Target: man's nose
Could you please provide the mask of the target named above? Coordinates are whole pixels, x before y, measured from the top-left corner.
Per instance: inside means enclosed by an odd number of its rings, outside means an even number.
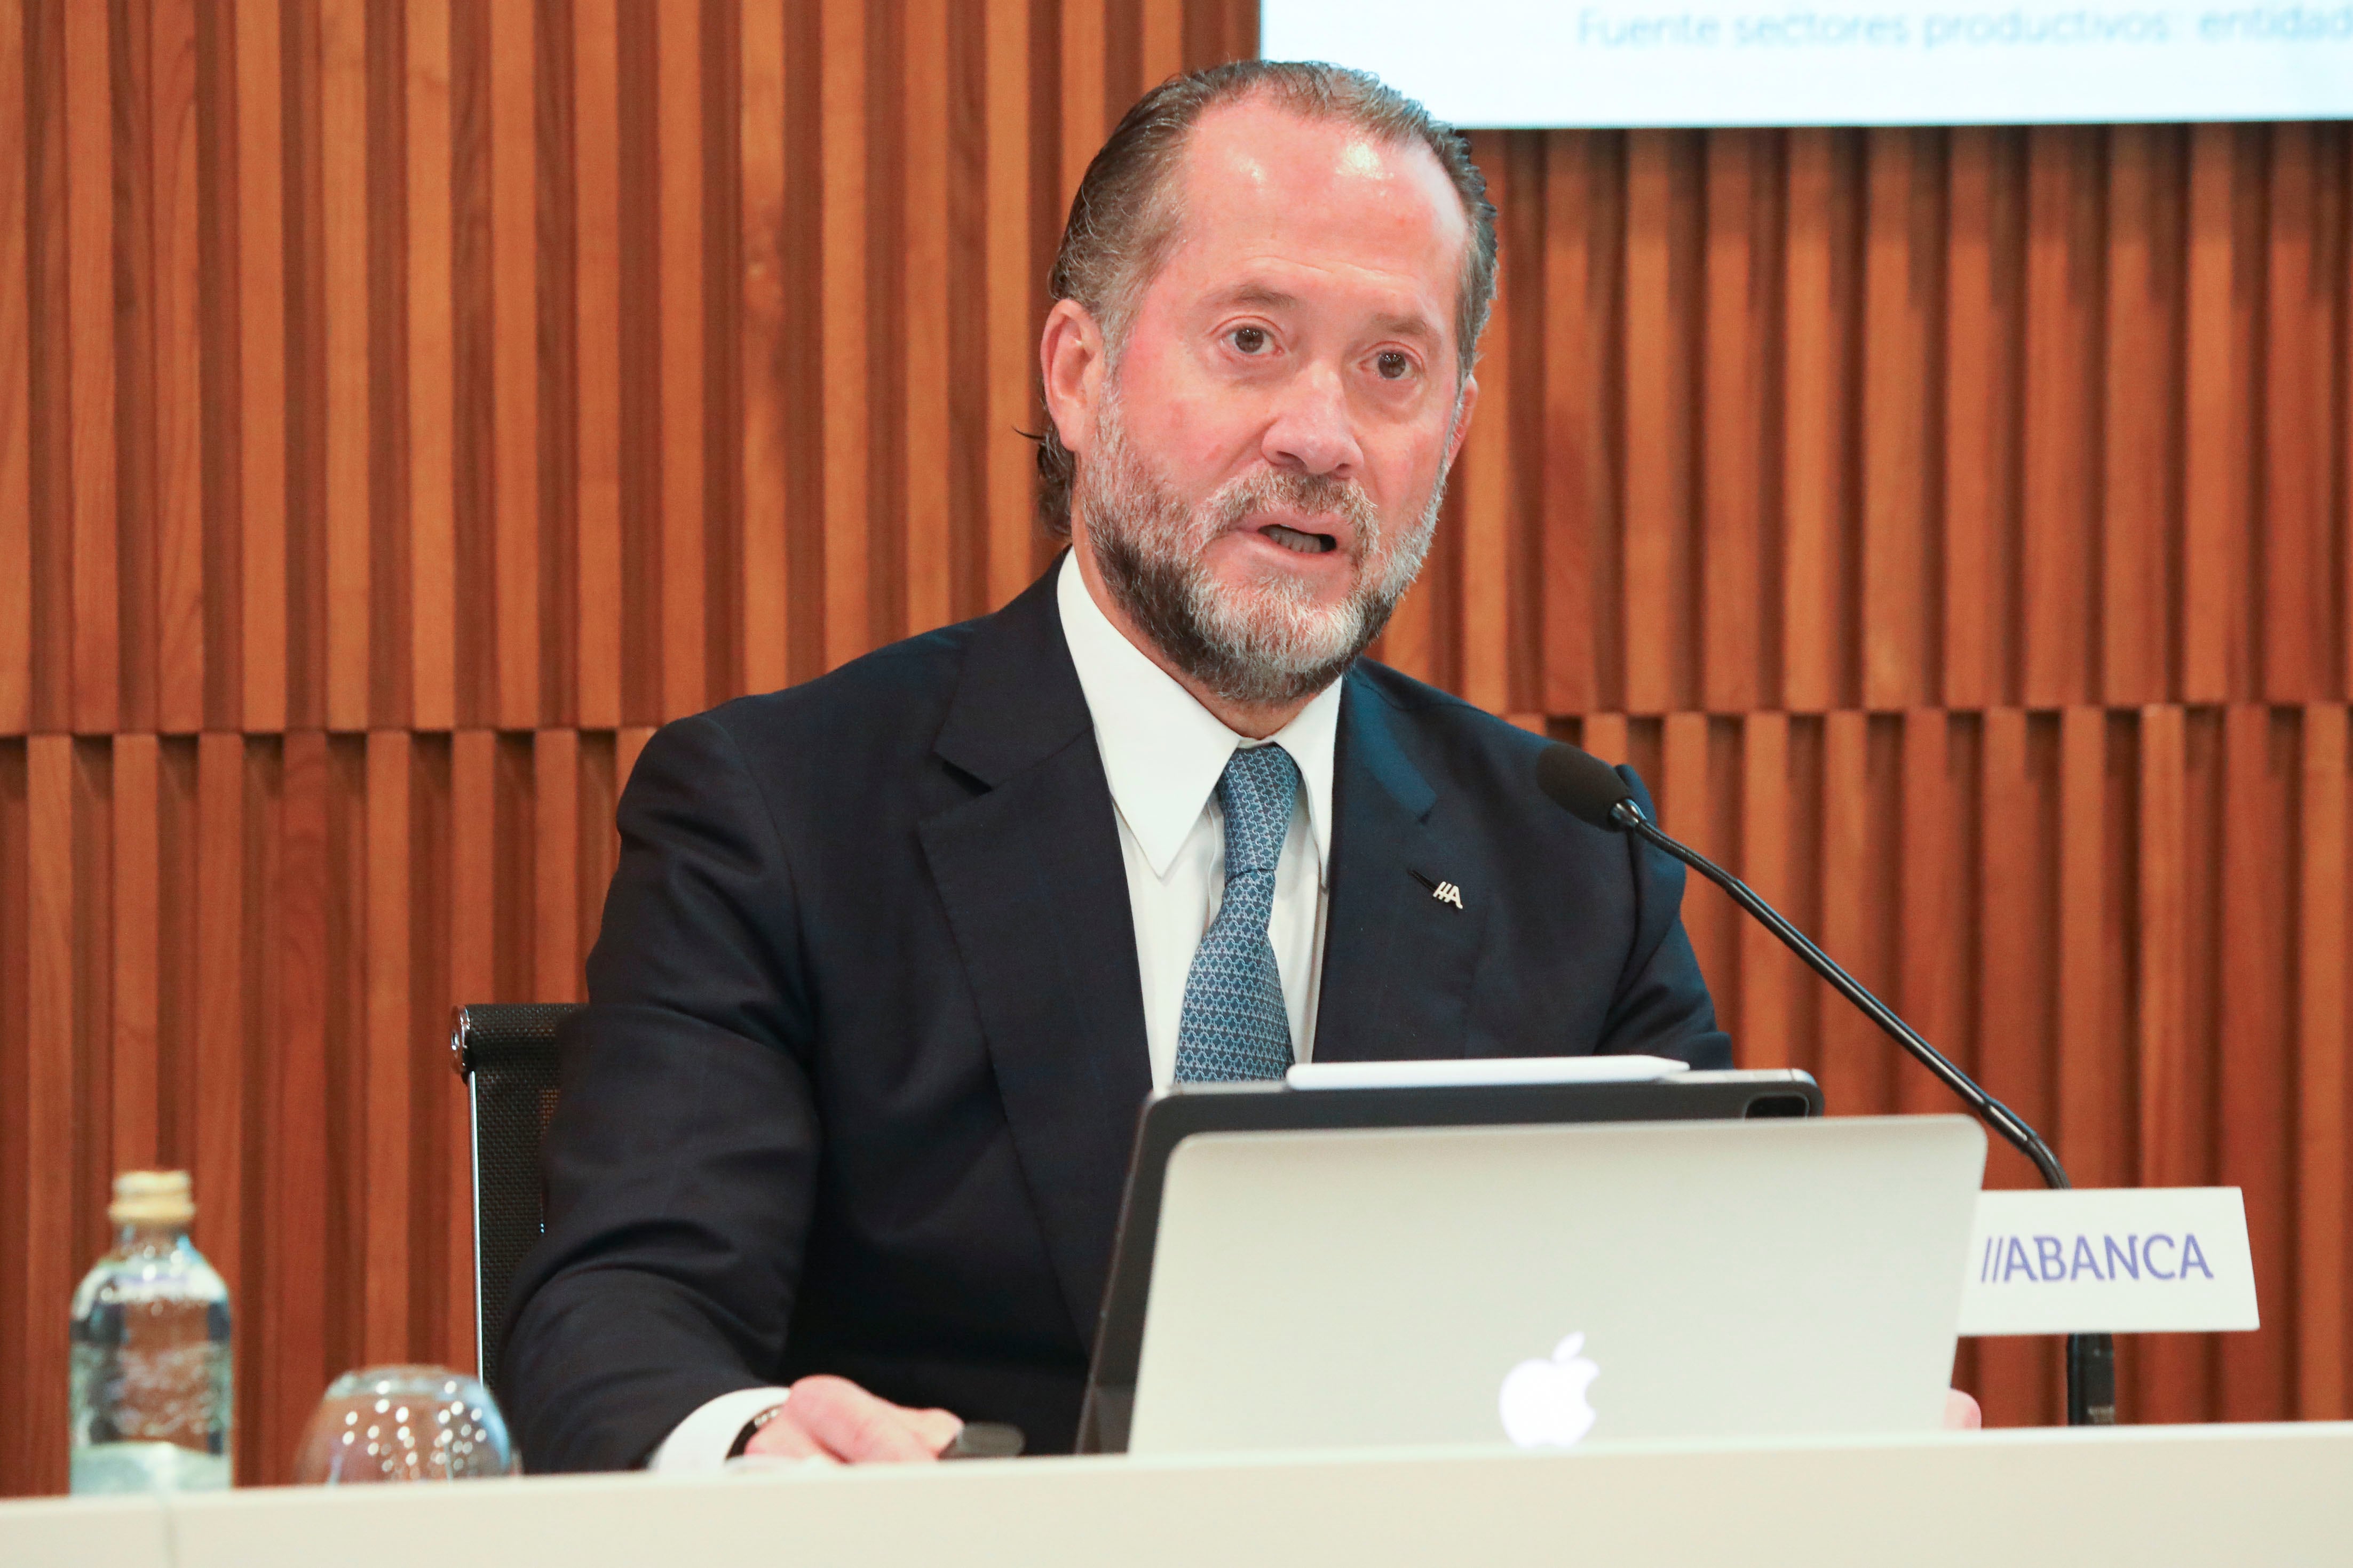
[[[1296,377],[1283,389],[1281,405],[1264,437],[1263,455],[1271,466],[1288,470],[1342,479],[1355,477],[1362,459],[1340,374],[1335,367],[1315,366]]]

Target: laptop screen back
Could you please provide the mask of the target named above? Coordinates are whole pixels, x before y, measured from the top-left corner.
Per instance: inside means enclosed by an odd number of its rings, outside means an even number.
[[[1635,1438],[1927,1430],[1940,1423],[1986,1138],[1968,1118],[1907,1118],[1213,1133],[1186,1139],[1169,1158],[1128,1448],[1138,1453],[1519,1442],[1530,1446]]]

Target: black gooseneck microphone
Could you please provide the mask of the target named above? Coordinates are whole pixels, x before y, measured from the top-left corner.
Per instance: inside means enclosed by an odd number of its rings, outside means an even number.
[[[2000,1136],[2030,1159],[2051,1189],[2066,1189],[2072,1185],[2056,1155],[2031,1126],[1985,1090],[1737,878],[1661,830],[1641,809],[1627,784],[1609,763],[1572,745],[1555,742],[1537,758],[1537,781],[1545,795],[1582,820],[1604,830],[1624,831],[1668,854],[1715,883],[1931,1072]],[[2116,1418],[2114,1351],[2111,1334],[2072,1334],[2067,1341],[2067,1406],[2070,1426],[2113,1424]]]

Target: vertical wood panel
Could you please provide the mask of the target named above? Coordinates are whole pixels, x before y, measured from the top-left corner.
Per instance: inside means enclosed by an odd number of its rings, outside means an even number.
[[[540,694],[539,390],[538,359],[536,37],[533,8],[520,4],[488,6],[489,211],[493,451],[492,595],[496,715],[503,726],[526,729],[537,721]]]
[[[1142,0],[1143,24],[1141,46],[1142,62],[1142,87],[1148,89],[1185,68],[1184,35],[1187,7],[1183,0]]]
[[[617,723],[622,711],[623,600],[620,391],[621,358],[619,73],[617,18],[611,0],[584,0],[574,8],[572,95],[576,393],[577,709],[582,724]]]
[[[411,721],[421,730],[447,729],[456,721],[456,626],[458,608],[452,424],[455,416],[450,58],[451,36],[448,0],[409,0],[406,7],[407,249],[408,268],[406,369],[408,389],[410,660]]]
[[[1704,611],[1700,618],[1704,704],[1712,711],[1742,711],[1770,704],[1775,575],[1765,533],[1770,489],[1764,468],[1767,350],[1777,324],[1769,288],[1771,257],[1761,238],[1773,208],[1771,144],[1761,132],[1731,131],[1711,133],[1706,149],[1704,379],[1701,418]]]
[[[367,725],[370,621],[369,351],[367,120],[364,0],[325,0],[319,11],[321,237],[324,278],[324,590],[333,611],[325,616],[325,717],[330,728],[354,731]]]
[[[2027,358],[2024,404],[2023,697],[2032,706],[2080,703],[2094,695],[2094,677],[2099,629],[2094,584],[2098,399],[2093,391],[2102,276],[2094,253],[2102,206],[2094,132],[2082,127],[2047,127],[2031,132],[2028,149]]]
[[[237,0],[236,98],[239,355],[239,458],[242,676],[240,721],[248,732],[282,730],[287,721],[287,368],[280,15],[277,0]]]
[[[2139,855],[2137,947],[2140,958],[2137,1039],[2139,1180],[2149,1185],[2179,1184],[2195,1179],[2184,1161],[2202,1142],[2195,1020],[2191,1015],[2190,886],[2184,858],[2189,848],[2189,759],[2185,716],[2179,709],[2153,707],[2142,711],[2138,789]]]
[[[0,1169],[12,1185],[30,1181],[27,1088],[32,1066],[30,1038],[30,821],[27,742],[0,742],[0,1081],[8,1091],[0,1097]],[[0,1205],[0,1371],[14,1387],[33,1375],[26,1359],[33,1348],[26,1324],[29,1310],[25,1282],[29,1262],[27,1205]],[[0,1474],[13,1490],[31,1486],[29,1427],[19,1421],[0,1428]]]
[[[28,277],[27,237],[30,227],[26,147],[25,31],[23,0],[0,3],[0,149],[8,150],[0,158],[0,274],[13,285],[0,289],[0,734],[21,734],[32,728],[33,637],[32,631],[33,529],[30,437],[32,395],[27,291],[19,281]]]
[[[786,133],[786,0],[745,0],[742,23],[741,205],[744,276],[740,361],[744,369],[741,535],[744,647],[744,689],[760,691],[785,685],[789,671],[789,607],[784,380],[780,373],[787,349],[785,332]]]
[[[2303,710],[2297,891],[2295,1121],[2295,1358],[2298,1384],[2294,1411],[2304,1419],[2342,1419],[2348,1408],[2347,1372],[2348,1197],[2353,1176],[2348,1162],[2348,1114],[2353,1101],[2353,1074],[2348,1074],[2345,967],[2348,947],[2348,726],[2344,708],[2316,705]]]
[[[2253,574],[2245,542],[2254,513],[2250,464],[2258,410],[2254,368],[2263,274],[2246,235],[2262,211],[2256,127],[2206,124],[2191,130],[2186,279],[2184,494],[2185,570],[2183,590],[2181,700],[2210,701],[2248,694],[2254,688],[2248,595]]]
[[[951,621],[953,541],[949,479],[953,399],[950,379],[950,272],[953,266],[947,192],[959,150],[950,133],[949,0],[912,0],[905,13],[903,81],[905,171],[903,183],[904,473],[906,629],[917,633]]]
[[[2201,826],[2196,803],[2209,772],[2208,728],[2179,710],[2151,708],[2141,714],[2136,804],[2137,814],[2137,942],[2142,965],[2137,1037],[2136,1163],[2129,1172],[2097,1165],[2103,1183],[2147,1185],[2195,1185],[2210,1180],[2211,1087],[2200,1048],[2208,1034],[2213,1003],[2206,901],[2210,889],[2194,858]],[[2169,1336],[2129,1343],[2132,1374],[2121,1384],[2144,1420],[2176,1419],[2200,1406],[2206,1376],[2200,1346]],[[2094,1179],[2076,1169],[2083,1154],[2071,1148],[2069,1167],[2080,1184]]]
[[[1936,374],[1934,322],[1942,310],[1940,207],[1941,163],[1934,133],[1901,127],[1869,132],[1863,307],[1862,487],[1863,700],[1873,710],[1901,709],[1919,701],[1936,686],[1930,660],[1940,636],[1928,572],[1937,525],[1931,426]]]
[[[1663,752],[1658,776],[1662,826],[1710,857],[1728,863],[1737,859],[1721,831],[1725,808],[1732,803],[1720,797],[1712,766],[1710,721],[1704,713],[1682,712],[1668,715],[1663,725]],[[1738,973],[1733,918],[1737,914],[1716,890],[1693,879],[1683,904],[1683,919],[1702,967],[1719,1005],[1731,1016],[1737,1016]]]
[[[1517,504],[1514,430],[1513,319],[1517,308],[1508,276],[1493,307],[1477,372],[1481,386],[1480,402],[1458,464],[1460,555],[1463,570],[1459,610],[1461,645],[1460,689],[1468,700],[1492,711],[1502,711],[1510,702],[1510,537]],[[1513,147],[1505,143],[1485,160],[1492,197],[1503,212],[1514,198],[1511,177]]]
[[[825,663],[830,668],[871,647],[869,624],[868,391],[866,125],[866,37],[862,6],[845,4],[823,8],[821,114],[828,130],[822,154],[822,358],[827,393],[823,406],[825,582],[824,588]]]
[[[1839,705],[1852,690],[1852,632],[1847,630],[1855,568],[1848,534],[1849,503],[1845,447],[1852,384],[1850,322],[1852,296],[1852,180],[1839,132],[1805,129],[1789,133],[1785,346],[1783,389],[1786,543],[1784,549],[1785,701],[1793,710],[1821,711]]]
[[[2168,1011],[2142,1021],[2141,1094],[2132,1170],[2117,1181],[2147,1186],[2203,1184],[2214,1181],[2214,1064],[2209,1057],[2221,1004],[2214,919],[2220,868],[2212,816],[2220,782],[2220,712],[2149,710],[2142,717],[2137,793],[2140,941],[2147,966],[2167,965],[2163,987],[2145,1004]],[[2211,1405],[2210,1343],[2186,1336],[2155,1336],[2128,1343],[2127,1376],[2119,1382],[2145,1420],[2177,1421]]]
[[[1544,701],[1554,711],[1582,712],[1622,704],[1620,531],[1612,437],[1612,355],[1620,250],[1616,242],[1620,162],[1614,140],[1559,132],[1546,138],[1546,334],[1542,357],[1545,422],[1542,502]]]
[[[1777,907],[1792,908],[1788,735],[1788,718],[1781,713],[1755,713],[1743,724],[1741,877]],[[1736,921],[1740,990],[1738,1019],[1733,1021],[1744,1062],[1753,1068],[1797,1066],[1791,1004],[1796,989],[1810,978],[1788,951],[1758,922],[1743,917]]]
[[[113,983],[113,746],[109,737],[75,737],[69,750],[68,807],[73,888],[68,941],[70,956],[70,1015],[64,1039],[71,1061],[69,1122],[58,1139],[64,1160],[50,1175],[66,1188],[67,1263],[72,1274],[79,1275],[80,1256],[103,1244],[111,1231],[104,1219],[104,1194],[113,1168],[110,1145],[111,1120],[104,1110],[112,1098]]]
[[[2337,321],[2347,273],[2338,229],[2343,205],[2327,129],[2307,123],[2273,127],[2264,388],[2263,401],[2263,695],[2274,701],[2295,702],[2341,695],[2337,648],[2341,540],[2337,533],[2333,490],[2339,462],[2335,447],[2336,411],[2347,347]]]
[[[35,736],[26,742],[25,1044],[22,1077],[23,1163],[12,1184],[21,1196],[22,1299],[28,1306],[18,1319],[19,1343],[14,1347],[20,1415],[11,1423],[26,1434],[19,1451],[16,1490],[60,1490],[65,1470],[63,1445],[40,1436],[65,1431],[68,1414],[56,1309],[40,1310],[32,1304],[68,1301],[74,1283],[74,1054],[58,1047],[76,1038],[75,952],[77,906],[73,742],[66,736]]]
[[[581,987],[578,929],[579,739],[576,731],[552,730],[538,733],[533,751],[533,864],[535,879],[530,932],[533,998],[554,1001],[576,1000]]]
[[[1868,987],[1884,986],[1886,976],[1873,971],[1874,932],[1885,924],[1884,910],[1873,900],[1869,719],[1860,711],[1840,710],[1825,716],[1820,879],[1822,889],[1819,941]],[[1886,1041],[1863,1016],[1850,1007],[1833,1006],[1823,1012],[1820,1047],[1820,1077],[1827,1093],[1842,1110],[1869,1113],[1887,1107],[1891,1064]]]
[[[1691,682],[1692,477],[1694,464],[1690,318],[1695,291],[1689,267],[1697,195],[1690,177],[1696,141],[1685,133],[1651,131],[1629,133],[1627,184],[1625,404],[1627,426],[1624,564],[1627,705],[1632,711],[1662,711],[1688,705]]]
[[[2103,699],[2114,706],[2160,700],[2173,689],[2175,508],[2180,477],[2177,375],[2181,189],[2176,161],[2177,133],[2167,128],[2126,125],[2109,132],[2109,240],[2106,287],[2105,421],[2102,437],[2101,605]]]
[[[1059,208],[1067,211],[1087,167],[1108,129],[1103,120],[1106,70],[1107,23],[1105,0],[1060,0],[1060,143],[1059,163]]]
[[[1037,283],[1030,276],[1029,189],[1030,46],[1028,16],[1019,5],[987,6],[985,28],[985,109],[987,394],[984,428],[987,500],[986,600],[992,608],[1008,600],[1029,580],[1033,459],[1015,432],[1031,427],[1032,380],[1039,373],[1029,302]]]
[[[2013,691],[2010,590],[2014,532],[2014,410],[2018,395],[2015,290],[2016,192],[2007,158],[2017,133],[1990,128],[1961,128],[1951,132],[1947,153],[1947,282],[1944,317],[1943,533],[1943,700],[1956,707],[1996,706]]]
[[[2049,1128],[2056,1107],[2048,1049],[2053,1036],[2056,964],[2051,943],[2043,938],[2054,911],[2057,889],[2049,872],[2063,829],[2055,753],[2058,721],[2000,708],[1983,715],[1981,900],[1985,925],[1978,988],[1981,1041],[1976,1065],[1985,1082],[2001,1085],[1997,1093],[2039,1128]],[[1996,1152],[1989,1170],[1989,1184],[2008,1186],[2039,1184],[2039,1176],[2020,1158]]]
[[[660,237],[662,713],[668,717],[694,711],[706,705],[705,634],[703,334],[703,218],[701,160],[702,93],[699,6],[680,4],[660,8],[657,34]],[[828,15],[855,15],[853,5],[829,6]],[[862,301],[849,318],[863,322]]]
[[[67,180],[69,470],[71,506],[72,727],[83,732],[110,731],[116,721],[119,679],[115,421],[116,405],[114,121],[109,79],[112,39],[109,6],[73,4],[64,7],[63,124]]]
[[[163,1077],[158,1034],[160,934],[159,751],[153,735],[124,735],[112,742],[111,862],[113,883],[111,910],[112,974],[110,1161],[117,1168],[154,1168],[162,1153],[161,1101]]]
[[[453,1006],[496,996],[494,910],[496,907],[495,736],[480,730],[468,730],[451,735],[448,890],[448,1004]],[[477,1325],[472,1308],[475,1276],[472,1265],[470,1225],[452,1225],[450,1267],[446,1276],[456,1342],[474,1351]],[[470,1164],[460,1157],[446,1176],[470,1201]]]
[[[110,438],[116,517],[113,595],[118,620],[115,654],[119,681],[112,729],[145,732],[155,727],[156,663],[154,579],[157,510],[156,306],[154,263],[155,174],[150,121],[165,107],[154,71],[153,15],[121,15],[111,28],[107,106],[113,121],[111,291],[115,417]]]
[[[1948,1056],[1966,1060],[1957,971],[1968,955],[1969,931],[1955,919],[1953,883],[1958,859],[1953,782],[1949,776],[1948,717],[1942,710],[1913,709],[1902,715],[1901,887],[1902,960],[1895,990],[1905,1018]],[[1908,1113],[1945,1110],[1950,1104],[1947,1092],[1928,1074],[1905,1062],[1898,1080],[1898,1104]]]
[[[2057,1148],[2078,1185],[2120,1184],[2128,1180],[2120,1152],[2126,1120],[2115,1103],[2115,1019],[2107,1001],[2109,838],[2107,728],[2102,710],[2076,706],[2061,714],[2059,770],[2060,836],[2057,1005],[2061,1036],[2080,1047],[2062,1056],[2055,1110]]]
[[[248,1065],[258,1058],[256,1033],[249,1026],[257,1012],[248,967],[258,956],[245,940],[259,900],[248,868],[247,743],[242,736],[215,731],[197,741],[195,866],[199,918],[195,936],[195,1148],[190,1163],[199,1209],[198,1244],[235,1293],[231,1308],[245,1337],[237,1345],[235,1399],[239,1411],[257,1412],[258,1359],[244,1348],[263,1342],[253,1327],[271,1315],[259,1271],[250,1267],[247,1218],[254,1185],[246,1179],[256,1147],[249,1140],[256,1086]],[[248,1483],[258,1474],[250,1416],[241,1416],[237,1479]]]
[[[2058,1136],[2051,1046],[2054,1039],[2056,964],[2046,936],[2056,904],[2055,879],[2049,875],[2062,832],[2056,775],[2057,721],[2010,708],[1985,713],[1981,774],[1982,833],[1979,866],[1983,935],[1977,982],[1980,1042],[1973,1066],[1981,1082],[2047,1136]],[[1978,1394],[1989,1424],[2046,1424],[2062,1417],[2052,1347],[2031,1341],[2004,1339],[1978,1342]],[[1996,1144],[1989,1152],[1986,1181],[1989,1187],[2031,1188],[2042,1183],[2025,1159]]]
[[[364,1285],[360,1342],[371,1364],[402,1360],[410,1355],[409,1239],[412,1185],[410,942],[412,737],[405,731],[378,731],[366,737],[364,945],[365,1011],[364,1117]]]
[[[2221,777],[2220,935],[2221,949],[2219,1044],[2227,1042],[2229,1068],[2211,1075],[2220,1120],[2217,1180],[2243,1190],[2258,1300],[2280,1304],[2268,1333],[2221,1335],[2217,1356],[2221,1417],[2245,1421],[2293,1407],[2295,1394],[2290,1356],[2295,1342],[2292,1233],[2295,1164],[2286,1132],[2296,1125],[2296,1060],[2291,1033],[2292,951],[2287,925],[2293,887],[2289,826],[2294,823],[2295,711],[2242,704],[2225,710]]]
[[[267,874],[270,883],[265,945],[265,1119],[271,1133],[265,1141],[259,1232],[264,1273],[260,1343],[268,1346],[268,1390],[251,1414],[256,1464],[266,1477],[285,1475],[310,1400],[334,1373],[327,1284],[335,1269],[327,1243],[331,1172],[329,1077],[331,846],[329,746],[323,733],[298,731],[284,737],[268,805],[277,818]]]
[[[201,442],[204,395],[202,387],[197,20],[195,0],[150,0],[149,50],[153,99],[148,112],[149,243],[151,251],[153,557],[153,645],[155,726],[171,733],[191,733],[203,726],[208,657],[205,629],[205,502]],[[0,125],[0,145],[16,145]]]

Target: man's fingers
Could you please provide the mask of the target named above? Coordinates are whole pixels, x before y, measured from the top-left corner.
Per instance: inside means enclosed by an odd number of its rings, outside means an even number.
[[[932,1453],[936,1455],[945,1448],[962,1430],[965,1424],[960,1418],[944,1410],[931,1408],[906,1412]]]
[[[945,1414],[911,1411],[889,1403],[842,1378],[817,1375],[796,1382],[786,1411],[812,1438],[832,1455],[851,1462],[918,1462],[934,1458],[956,1428],[951,1424],[934,1443],[928,1440],[930,1427],[923,1424],[926,1416]]]
[[[1948,1388],[1943,1426],[1948,1430],[1973,1430],[1982,1427],[1982,1414],[1978,1403],[1970,1395],[1957,1389]]]
[[[753,1434],[745,1446],[744,1453],[794,1458],[833,1458],[832,1455],[825,1449],[803,1428],[788,1405]]]

